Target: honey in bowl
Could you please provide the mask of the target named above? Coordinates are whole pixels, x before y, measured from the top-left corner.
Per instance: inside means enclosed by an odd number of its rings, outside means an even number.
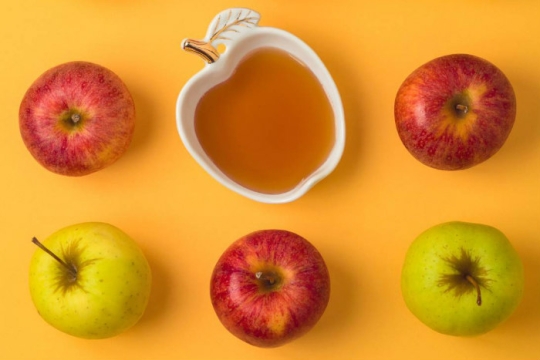
[[[272,194],[284,193],[293,189],[323,164],[332,150],[335,140],[335,123],[333,109],[323,87],[308,67],[284,50],[270,47],[263,47],[251,51],[240,61],[233,74],[225,81],[212,88],[203,95],[196,108],[194,122],[196,136],[206,154],[219,169],[232,180],[244,187],[261,193]]]

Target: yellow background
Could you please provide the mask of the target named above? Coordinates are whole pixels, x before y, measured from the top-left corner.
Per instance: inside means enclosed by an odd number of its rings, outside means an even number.
[[[540,359],[540,2],[535,0],[415,1],[358,1],[246,0],[240,3],[220,0],[193,1],[139,0],[15,0],[0,4],[0,111],[1,195],[0,286],[0,359],[246,359]],[[220,11],[235,6],[251,7],[262,14],[260,25],[282,28],[302,38],[320,55],[339,86],[345,110],[347,130],[345,153],[337,169],[302,198],[288,205],[259,204],[236,194],[214,181],[187,153],[176,131],[175,100],[185,82],[204,67],[202,60],[181,50],[180,43],[186,37],[203,38],[210,20]],[[36,247],[29,242],[32,236],[44,238],[63,226],[86,221],[111,222],[132,236],[144,250],[154,271],[154,288],[146,314],[135,328],[115,338],[96,341],[80,340],[56,331],[39,317],[30,300],[27,282],[29,260]],[[488,334],[474,338],[455,338],[434,333],[413,317],[402,301],[399,285],[401,265],[410,242],[427,227],[449,220],[480,222],[498,227],[508,236],[523,259],[526,273],[526,293],[520,306],[509,320]],[[514,129],[502,150],[486,163],[465,171],[447,172],[432,170],[412,158],[401,143],[394,126],[393,103],[396,90],[410,71],[436,56],[459,52],[470,53],[486,58],[502,69],[514,85],[518,101],[518,113]],[[260,349],[245,344],[225,331],[214,313],[209,298],[209,278],[215,262],[227,246],[242,235],[263,228],[280,228],[294,231],[310,240],[322,252],[331,273],[332,297],[324,316],[311,332],[296,341],[278,349]],[[46,171],[28,154],[18,130],[18,107],[27,88],[46,69],[71,60],[92,61],[114,70],[130,88],[139,114],[133,143],[123,158],[109,168],[82,178],[63,177]]]

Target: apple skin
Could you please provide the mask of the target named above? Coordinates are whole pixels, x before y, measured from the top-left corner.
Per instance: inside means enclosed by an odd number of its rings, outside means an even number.
[[[402,295],[407,306],[418,319],[433,330],[444,334],[458,336],[471,336],[483,334],[493,329],[509,317],[518,306],[522,298],[524,287],[524,275],[521,259],[505,235],[493,227],[481,224],[461,222],[448,222],[430,228],[417,237],[407,252],[402,271],[401,281]],[[459,267],[454,267],[449,260],[462,258],[464,251],[470,255],[471,263],[475,264],[467,270],[481,286],[481,305],[478,304],[478,294],[474,287],[463,277],[463,273],[458,271]],[[458,287],[451,288],[445,283],[445,277],[457,275],[461,279],[458,285],[467,291],[458,291]]]
[[[233,243],[221,256],[213,271],[210,289],[212,304],[219,319],[226,329],[241,340],[258,347],[275,347],[283,345],[307,333],[318,321],[324,312],[329,300],[330,292],[330,280],[328,270],[322,257],[315,247],[301,236],[285,230],[260,230],[244,236]],[[266,282],[268,274],[274,281]]]
[[[500,69],[484,59],[469,54],[454,54],[437,58],[421,66],[406,78],[400,87],[396,96],[394,110],[396,128],[402,143],[415,158],[427,166],[442,170],[457,170],[469,168],[483,162],[493,156],[503,145],[511,132],[516,116],[516,98],[511,83]]]
[[[89,174],[109,166],[121,157],[130,145],[135,127],[135,106],[129,91],[120,78],[110,70],[102,66],[87,62],[76,61],[62,64],[48,70],[35,80],[23,97],[19,111],[19,128],[24,143],[34,158],[43,166],[54,173],[71,176],[80,176]]]
[[[66,262],[75,264],[77,268],[77,279],[73,282],[65,279],[69,274],[61,264],[40,248],[35,251],[30,264],[29,283],[31,298],[37,310],[43,319],[58,330],[77,337],[91,339],[107,338],[120,334],[135,325],[144,313],[151,292],[151,270],[145,256],[135,242],[121,230],[109,224],[92,222],[69,226],[59,230],[41,243]]]

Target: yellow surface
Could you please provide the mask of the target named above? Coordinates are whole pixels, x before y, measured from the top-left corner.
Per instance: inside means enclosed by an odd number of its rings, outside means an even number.
[[[240,5],[258,10],[262,15],[261,25],[283,28],[304,39],[323,59],[342,93],[347,125],[347,143],[343,159],[335,172],[298,201],[283,205],[260,204],[235,194],[213,180],[187,153],[176,131],[175,106],[178,93],[187,80],[204,66],[200,59],[179,49],[184,37],[202,38],[214,14],[239,3],[220,0],[194,1],[136,0],[15,0],[0,4],[0,110],[1,194],[0,287],[0,359],[409,359],[538,359],[540,335],[540,57],[540,2],[531,0],[419,1],[321,1],[245,0]],[[43,238],[63,226],[86,221],[109,221],[134,237],[144,250],[153,269],[155,283],[147,312],[135,328],[115,338],[97,341],[79,340],[54,330],[37,315],[30,300],[27,278],[30,257],[36,248],[30,241],[32,236]],[[527,288],[522,304],[508,321],[487,335],[475,338],[455,338],[437,334],[420,323],[406,310],[399,288],[400,268],[409,243],[424,229],[447,220],[479,221],[500,228],[511,240],[524,261]],[[398,86],[413,69],[434,57],[457,52],[471,53],[488,59],[502,69],[514,85],[518,101],[518,115],[514,129],[502,150],[483,165],[457,173],[431,170],[411,157],[399,140],[393,121],[393,102]],[[262,228],[280,228],[297,232],[311,241],[324,255],[331,273],[332,293],[328,309],[316,327],[303,338],[278,349],[257,349],[237,340],[222,327],[213,311],[209,297],[209,278],[214,265],[223,250],[238,237]],[[118,73],[133,93],[138,113],[137,128],[132,146],[119,162],[100,172],[81,178],[62,177],[42,169],[27,152],[18,131],[18,107],[26,89],[45,69],[72,60],[94,61]]]

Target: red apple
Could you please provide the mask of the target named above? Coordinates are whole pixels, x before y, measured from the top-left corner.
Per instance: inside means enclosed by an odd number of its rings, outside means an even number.
[[[237,240],[227,249],[216,264],[211,280],[211,298],[213,306],[221,322],[233,335],[250,344],[261,347],[275,347],[280,346],[305,334],[315,325],[322,315],[329,301],[330,285],[329,273],[322,257],[315,247],[301,236],[284,230],[261,230],[249,234]]]
[[[28,89],[20,105],[19,118],[20,131],[25,145],[36,160],[47,169],[55,173],[72,176],[86,175],[99,170],[111,164],[121,157],[130,144],[134,130],[135,120],[135,109],[133,100],[126,86],[116,74],[102,66],[87,62],[69,62],[50,69],[40,76]]]
[[[486,160],[495,154],[504,144],[514,124],[516,113],[516,98],[511,84],[503,72],[486,60],[475,56],[463,54],[455,54],[437,58],[421,66],[408,76],[400,87],[395,100],[395,121],[398,133],[404,145],[414,157],[424,164],[437,169],[448,170],[456,170],[469,168]]]

